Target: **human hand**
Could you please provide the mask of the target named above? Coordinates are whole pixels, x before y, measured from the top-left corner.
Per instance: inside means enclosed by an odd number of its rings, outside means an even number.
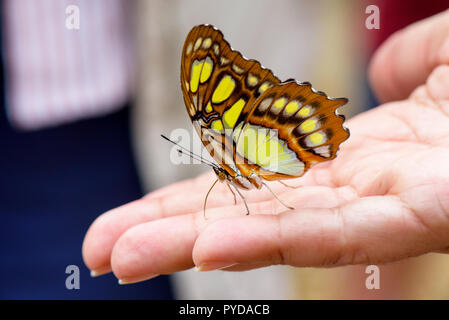
[[[296,189],[287,188],[276,182],[269,184],[283,201],[296,208],[288,211],[265,189],[244,193],[252,215],[246,216],[243,203],[233,206],[233,196],[224,184],[218,185],[210,196],[205,221],[202,208],[205,194],[214,180],[212,172],[194,179],[177,183],[154,192],[141,199],[110,211],[97,218],[86,235],[83,247],[83,254],[86,265],[97,274],[112,271],[124,284],[139,281],[161,274],[168,274],[197,266],[201,270],[244,270],[276,264],[286,264],[294,266],[333,266],[351,264],[388,262],[433,251],[449,252],[449,10],[403,30],[389,39],[376,54],[371,65],[370,75],[373,86],[380,98],[389,102],[347,121],[352,136],[343,144],[335,160],[317,165],[298,180],[288,180],[289,184],[303,186]]]

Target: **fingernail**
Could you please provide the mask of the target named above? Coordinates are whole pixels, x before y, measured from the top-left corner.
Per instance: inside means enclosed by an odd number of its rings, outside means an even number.
[[[118,280],[118,282],[120,285],[131,284],[140,282],[144,281],[149,280],[158,276],[160,275],[158,274],[150,274],[148,275],[139,277],[127,278],[123,278]]]
[[[93,277],[97,277],[108,273],[111,272],[111,268],[108,266],[106,267],[100,268],[93,270],[90,271],[90,276]]]
[[[203,263],[198,266],[195,267],[195,270],[199,272],[206,271],[219,270],[231,267],[239,264],[240,263],[221,262],[205,262],[207,263]]]

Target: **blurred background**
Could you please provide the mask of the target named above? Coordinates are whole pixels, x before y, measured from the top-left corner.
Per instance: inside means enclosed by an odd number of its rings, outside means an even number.
[[[332,97],[349,97],[349,103],[340,110],[349,118],[377,105],[367,80],[367,67],[374,50],[391,34],[409,24],[447,9],[448,1],[378,1],[286,0],[282,1],[130,0],[2,0],[1,4],[2,104],[0,114],[0,249],[0,299],[365,299],[449,299],[449,256],[432,254],[380,266],[381,290],[367,290],[365,286],[365,265],[325,269],[278,266],[243,272],[214,272],[200,273],[190,270],[133,285],[119,286],[113,274],[92,279],[81,258],[82,239],[89,226],[98,215],[110,209],[139,198],[150,191],[211,169],[201,165],[173,165],[169,160],[171,146],[159,137],[161,133],[168,135],[177,128],[192,129],[180,91],[180,58],[185,36],[194,25],[208,23],[222,30],[226,39],[246,57],[257,59],[283,80],[290,78],[311,82],[314,88],[325,92]],[[65,285],[67,265],[79,266],[81,283],[79,290],[68,290]],[[380,29],[366,29],[365,21],[373,12],[366,12],[368,5],[376,5],[380,13]]]

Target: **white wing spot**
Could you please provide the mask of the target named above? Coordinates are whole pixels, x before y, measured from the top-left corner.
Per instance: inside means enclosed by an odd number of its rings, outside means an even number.
[[[194,47],[194,51],[198,50],[198,49],[200,46],[202,42],[202,38],[200,36],[196,41]]]
[[[221,56],[220,61],[221,66],[224,66],[228,64],[229,63],[229,59],[225,58],[226,57],[222,57]]]
[[[190,54],[190,53],[192,50],[193,46],[192,42],[190,42],[187,47],[186,50],[186,54]]]
[[[331,156],[331,147],[330,145],[327,145],[319,147],[313,149],[313,153],[314,152],[322,156],[327,158]]]
[[[232,66],[232,70],[236,72],[236,73],[240,75],[241,74],[244,72],[244,69],[240,68],[238,65],[234,64]]]
[[[272,97],[267,97],[269,98],[264,99],[260,104],[258,108],[260,112],[264,112],[269,108],[272,103],[273,99]]]
[[[211,38],[207,38],[203,41],[202,48],[206,50],[209,49],[212,43],[212,42]]]

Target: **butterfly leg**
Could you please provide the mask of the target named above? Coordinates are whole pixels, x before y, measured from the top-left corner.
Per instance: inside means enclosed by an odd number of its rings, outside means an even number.
[[[237,203],[237,201],[236,196],[234,192],[229,184],[230,183],[226,183],[229,189],[233,195],[234,197],[234,205],[238,204]]]
[[[205,219],[207,219],[205,213],[207,200],[210,193],[213,188],[219,180],[220,179],[216,179],[215,181],[210,188],[207,193],[204,201],[203,210],[203,214]]]
[[[263,184],[274,196],[283,206],[291,210],[294,210],[294,207],[292,207],[286,204],[279,198],[278,197],[268,186],[267,184],[263,182]]]
[[[277,182],[278,182],[285,186],[289,188],[293,188],[294,189],[302,187],[301,185],[297,186],[292,186],[287,184],[280,180],[277,180]]]
[[[249,215],[250,213],[247,203],[244,196],[242,194],[236,186],[234,186],[235,189],[239,195],[242,199],[246,208],[246,212],[247,211],[246,215]]]

